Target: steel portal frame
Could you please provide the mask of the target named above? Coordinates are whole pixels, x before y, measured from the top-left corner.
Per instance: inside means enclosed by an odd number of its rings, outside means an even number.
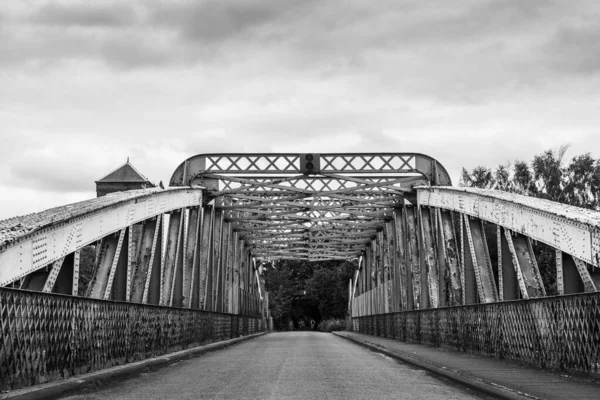
[[[356,258],[364,252],[368,245],[393,217],[393,210],[416,200],[414,187],[420,185],[451,185],[450,177],[444,167],[431,157],[416,153],[381,153],[311,154],[311,161],[320,167],[312,172],[303,171],[301,160],[304,154],[202,154],[189,158],[176,169],[170,181],[171,186],[202,186],[208,189],[205,199],[224,213],[224,218],[248,245],[254,257],[265,260],[298,259],[317,261]]]

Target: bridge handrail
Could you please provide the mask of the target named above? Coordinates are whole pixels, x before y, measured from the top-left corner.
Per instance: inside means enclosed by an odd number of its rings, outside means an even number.
[[[459,212],[491,222],[549,245],[600,268],[600,213],[598,212],[542,199],[497,190],[457,187],[417,187],[417,203],[422,206],[429,206]]]

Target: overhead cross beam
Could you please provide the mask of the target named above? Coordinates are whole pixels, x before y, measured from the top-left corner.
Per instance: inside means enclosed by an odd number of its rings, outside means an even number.
[[[201,186],[207,188],[205,201],[213,204],[240,239],[245,241],[253,256],[264,259],[292,258],[314,260],[355,258],[364,252],[368,245],[394,216],[394,210],[416,200],[413,186],[426,185],[451,185],[450,179],[444,168],[431,157],[414,153],[353,153],[345,154],[207,154],[192,157],[180,165],[171,178],[170,186]]]

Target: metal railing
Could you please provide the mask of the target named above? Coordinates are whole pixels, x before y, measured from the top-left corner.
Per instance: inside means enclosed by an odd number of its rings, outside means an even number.
[[[600,377],[600,292],[505,302],[372,315],[353,318],[353,330],[357,332],[390,338],[404,342],[424,344],[503,359],[512,359],[534,366],[562,371],[579,376]]]
[[[10,390],[137,361],[208,343],[255,333],[264,329],[260,315],[242,316],[205,311],[91,299],[10,289],[0,287],[0,390]]]

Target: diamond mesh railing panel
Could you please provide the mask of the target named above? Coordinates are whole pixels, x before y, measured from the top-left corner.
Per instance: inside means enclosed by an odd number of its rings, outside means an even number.
[[[353,327],[355,332],[387,337],[406,342],[432,345],[485,356],[516,360],[534,366],[567,372],[576,375],[600,378],[600,293],[591,293],[487,304],[483,304],[374,315],[353,318]]]
[[[0,288],[0,391],[11,390],[154,357],[203,344],[255,333],[263,330],[261,317],[224,314],[214,312],[99,300]]]

